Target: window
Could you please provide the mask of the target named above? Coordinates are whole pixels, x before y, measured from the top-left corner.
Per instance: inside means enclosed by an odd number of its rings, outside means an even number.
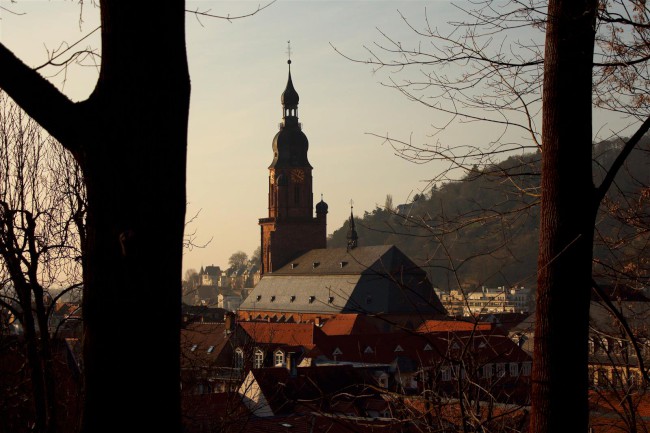
[[[491,378],[493,373],[493,366],[490,362],[490,364],[485,364],[483,367],[483,377],[486,378]]]
[[[257,349],[254,354],[254,363],[253,368],[263,368],[264,356],[263,352],[259,349]]]
[[[308,301],[310,304],[314,302],[315,298],[315,296],[309,296]]]
[[[207,353],[209,354],[213,352],[215,347],[216,346],[209,346],[208,350],[207,348]]]
[[[609,344],[607,339],[603,337],[600,340],[600,346],[603,350],[604,352],[609,353]]]
[[[433,350],[431,345],[427,343],[424,348],[424,351],[431,351]]]
[[[273,295],[270,297],[270,301],[273,302],[274,302],[276,297]]]
[[[193,353],[197,348],[198,346],[197,344],[193,344],[190,349]]]
[[[290,297],[290,302],[294,302],[296,297],[293,295],[291,296]]]
[[[532,363],[528,361],[523,363],[522,364],[522,375],[525,376],[530,376],[531,374],[532,367]]]
[[[517,377],[519,374],[519,367],[518,363],[514,362],[512,362],[509,364],[510,374],[512,377]]]
[[[239,368],[239,369],[243,368],[244,362],[244,357],[243,350],[239,348],[238,347],[235,351],[234,366],[235,368]]]
[[[403,350],[403,348],[399,345],[398,344],[394,351],[395,352],[402,352]]]
[[[284,363],[284,358],[285,360],[284,354],[281,350],[277,350],[274,355],[274,365],[277,366],[282,366]]]
[[[589,338],[588,342],[589,352],[591,355],[595,354],[596,347],[593,338]]]
[[[370,354],[374,353],[372,348],[369,346],[367,346],[364,351],[365,352],[363,353]]]
[[[329,302],[330,304],[333,303],[334,299],[334,297],[333,296],[329,296],[328,300],[328,304]]]
[[[261,300],[261,295],[257,295],[256,300],[259,301]]]
[[[497,377],[504,377],[506,373],[505,367],[505,363],[497,363],[496,366],[496,373]]]
[[[451,379],[451,370],[447,368],[443,368],[442,370],[441,368],[441,380],[444,381],[450,381]]]

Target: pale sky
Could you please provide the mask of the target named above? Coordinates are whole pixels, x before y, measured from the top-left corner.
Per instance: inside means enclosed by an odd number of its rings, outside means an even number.
[[[196,243],[211,242],[205,247],[187,251],[184,258],[184,270],[214,264],[226,268],[229,255],[240,249],[250,255],[260,242],[258,219],[267,216],[268,166],[272,159],[271,143],[281,120],[280,96],[287,82],[287,41],[291,40],[293,82],[300,96],[299,117],[310,143],[309,159],[314,169],[314,203],[319,202],[321,193],[329,205],[328,234],[338,228],[349,215],[352,198],[357,216],[384,204],[386,194],[392,194],[395,204],[405,202],[414,194],[429,188],[428,181],[443,168],[432,164],[416,165],[398,158],[389,146],[366,133],[389,134],[419,144],[430,140],[431,126],[443,123],[439,115],[379,84],[389,75],[383,72],[373,74],[371,66],[352,63],[335,52],[330,44],[351,56],[363,59],[369,57],[362,47],[380,39],[378,27],[400,42],[417,41],[416,36],[401,22],[398,9],[417,25],[422,26],[425,8],[435,25],[443,26],[458,11],[447,1],[278,1],[255,16],[230,22],[187,15],[187,47],[192,84],[187,178],[188,216],[200,213],[189,229],[196,232]],[[35,66],[46,62],[48,51],[79,39],[98,26],[98,9],[86,4],[82,12],[77,2],[58,0],[20,0],[14,4],[0,0],[0,5],[27,14],[18,17],[0,10],[0,40],[29,65]],[[97,75],[96,68],[70,67],[65,82],[62,74],[49,78],[73,100],[84,99],[93,88]],[[215,14],[234,16],[250,12],[258,6],[257,2],[188,1],[187,9],[209,10]],[[489,139],[481,124],[452,127],[442,139],[448,141],[479,144]],[[96,33],[81,44],[99,48],[99,37]]]

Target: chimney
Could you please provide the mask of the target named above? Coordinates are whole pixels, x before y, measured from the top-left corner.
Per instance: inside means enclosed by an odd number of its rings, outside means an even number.
[[[286,367],[289,372],[289,376],[292,378],[296,378],[297,376],[297,370],[296,353],[294,352],[288,352],[287,354],[286,363]]]
[[[319,317],[315,317],[314,322],[315,326],[320,327],[321,325],[321,318]]]
[[[234,330],[235,324],[235,317],[234,313],[228,311],[225,315],[225,329],[227,334],[231,334]]]

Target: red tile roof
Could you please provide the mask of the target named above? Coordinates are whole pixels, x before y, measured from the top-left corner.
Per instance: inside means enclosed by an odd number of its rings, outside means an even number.
[[[340,335],[363,334],[373,334],[378,332],[377,327],[370,323],[370,319],[367,315],[355,314],[338,314],[327,320],[321,328],[324,333],[328,335]]]
[[[472,322],[456,320],[425,320],[415,332],[421,333],[425,333],[447,331],[488,331],[492,330],[492,323],[480,322],[476,323]]]
[[[239,322],[239,324],[255,342],[263,344],[268,344],[292,346],[300,346],[304,347],[308,350],[313,348],[324,335],[322,331],[312,323],[289,323],[267,322]]]

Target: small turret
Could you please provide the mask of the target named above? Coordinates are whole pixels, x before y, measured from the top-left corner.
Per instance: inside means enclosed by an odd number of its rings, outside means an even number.
[[[351,206],[351,212],[349,220],[349,227],[347,235],[347,247],[348,251],[352,250],[358,246],[358,235],[355,228],[355,224],[353,214],[353,206]]]

